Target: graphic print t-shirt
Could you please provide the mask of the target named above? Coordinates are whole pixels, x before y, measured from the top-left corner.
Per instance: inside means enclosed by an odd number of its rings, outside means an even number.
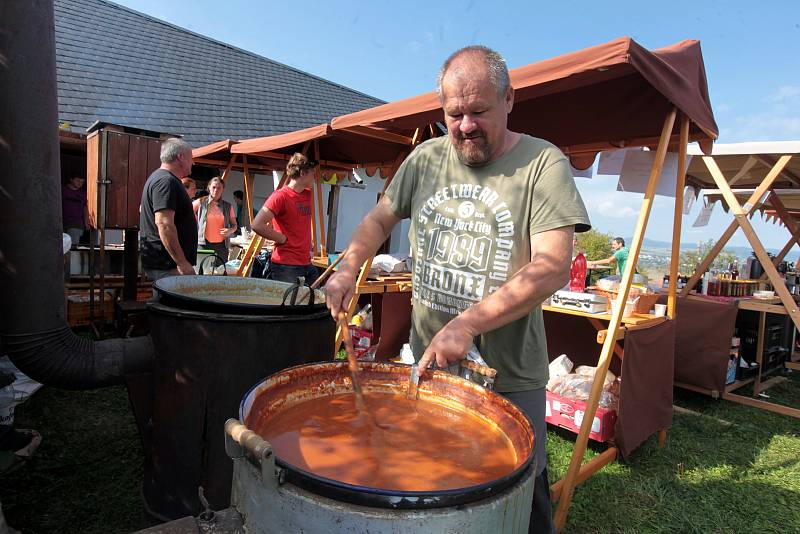
[[[311,224],[312,194],[310,188],[298,193],[289,187],[283,187],[276,191],[266,200],[265,205],[274,215],[273,225],[276,230],[287,236],[286,244],[274,246],[271,260],[276,263],[286,265],[309,265],[311,261],[310,251],[311,247]]]
[[[494,292],[531,259],[531,235],[573,224],[578,232],[589,230],[589,220],[565,157],[555,146],[543,140],[524,135],[508,153],[482,167],[470,167],[460,163],[447,135],[423,143],[401,165],[386,193],[397,217],[412,219],[409,235],[414,263],[412,300],[413,306],[411,345],[416,358],[420,357],[436,333],[452,318]],[[476,342],[487,363],[498,370],[496,389],[504,393],[544,387],[548,379],[548,361],[541,307],[537,306],[530,314],[480,337]]]

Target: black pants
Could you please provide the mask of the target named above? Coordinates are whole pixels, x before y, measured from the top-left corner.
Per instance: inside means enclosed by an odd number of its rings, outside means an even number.
[[[547,425],[545,420],[546,398],[545,388],[519,392],[503,393],[501,394],[518,406],[528,417],[533,425],[535,438],[534,449],[534,455],[536,462],[534,489],[531,515],[529,529],[529,533],[556,533],[552,517],[552,509],[547,468],[546,442],[547,438]]]

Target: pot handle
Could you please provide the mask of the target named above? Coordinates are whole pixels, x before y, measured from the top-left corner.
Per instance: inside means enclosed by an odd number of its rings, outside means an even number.
[[[296,283],[290,286],[284,293],[281,305],[284,306],[287,304],[286,300],[291,296],[289,303],[289,305],[293,306],[297,305],[297,299],[299,291],[301,287],[307,287],[309,291],[308,307],[310,308],[314,306],[315,300],[315,290],[310,287],[305,281],[305,277],[297,277]]]
[[[207,261],[213,258],[220,261],[223,271],[223,276],[227,276],[227,270],[226,263],[217,253],[213,253],[203,258],[198,267],[198,271],[202,274],[204,273],[204,267]],[[214,275],[214,272],[217,267],[212,265],[211,270],[211,275]]]
[[[270,443],[248,428],[237,419],[231,418],[225,422],[225,450],[229,457],[235,460],[240,459],[245,459],[257,469],[261,471],[262,483],[267,487],[275,488],[285,481],[285,469],[276,466],[274,452]]]

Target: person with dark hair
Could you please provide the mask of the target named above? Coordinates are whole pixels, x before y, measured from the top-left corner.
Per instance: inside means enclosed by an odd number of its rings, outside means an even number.
[[[86,178],[82,176],[73,176],[66,184],[62,185],[62,219],[63,231],[69,235],[72,241],[72,246],[77,246],[83,234],[88,226],[88,210],[87,191],[85,187]]]
[[[235,205],[235,213],[238,226],[237,235],[241,233],[241,228],[250,227],[258,212],[258,210],[253,209],[252,218],[248,219],[245,218],[245,213],[244,193],[240,190],[235,190],[233,194]]]
[[[275,243],[272,251],[269,268],[269,278],[286,282],[296,282],[298,277],[305,277],[305,281],[310,284],[317,278],[318,272],[311,262],[311,231],[312,195],[310,188],[314,184],[316,163],[300,153],[295,153],[290,159],[287,165],[288,184],[270,195],[252,223],[252,230],[259,235]]]
[[[598,265],[605,265],[616,264],[620,277],[624,271],[627,261],[629,252],[622,237],[615,237],[611,243],[611,247],[614,253],[610,257],[605,259],[588,261],[587,264],[590,268]]]
[[[162,165],[148,177],[143,189],[140,208],[140,255],[142,267],[150,280],[155,281],[166,276],[195,274],[193,265],[196,261],[197,249],[197,224],[191,201],[181,180],[190,174],[193,162],[191,145],[181,139],[171,138],[162,143],[160,155]]]
[[[439,76],[437,89],[448,135],[433,138],[417,146],[399,167],[385,194],[357,228],[337,271],[325,286],[327,304],[334,318],[346,310],[355,290],[356,277],[364,260],[376,251],[403,217],[411,220],[409,235],[414,259],[410,345],[422,371],[433,362],[444,368],[464,358],[474,344],[489,365],[497,370],[495,389],[522,409],[531,420],[535,434],[535,480],[529,532],[554,532],[547,471],[545,407],[549,364],[541,303],[569,281],[573,233],[589,230],[589,220],[564,154],[550,142],[508,130],[508,116],[514,104],[514,92],[503,57],[486,47],[472,46],[457,51],[446,61]]]
[[[185,177],[181,179],[181,181],[185,188],[190,199],[194,199],[197,192],[197,188],[196,181],[189,177]]]
[[[198,244],[210,250],[224,262],[228,260],[229,239],[238,228],[232,205],[221,198],[224,191],[224,180],[219,177],[214,177],[207,184],[209,195],[193,202],[193,207],[198,223]],[[213,261],[214,267],[218,266],[218,261]]]

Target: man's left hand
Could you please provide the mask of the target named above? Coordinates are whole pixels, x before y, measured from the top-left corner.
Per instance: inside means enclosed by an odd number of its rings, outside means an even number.
[[[438,366],[444,368],[465,358],[473,343],[475,335],[460,318],[456,317],[435,335],[419,362],[420,373],[435,361]]]

